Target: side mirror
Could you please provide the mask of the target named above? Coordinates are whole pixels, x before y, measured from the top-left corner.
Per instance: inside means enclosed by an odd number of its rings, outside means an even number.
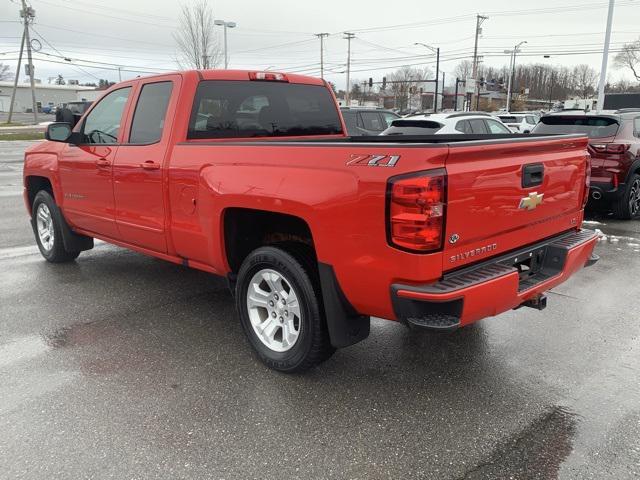
[[[48,125],[45,133],[45,139],[52,141],[67,143],[70,138],[72,134],[72,128],[69,123],[61,122],[56,122]]]

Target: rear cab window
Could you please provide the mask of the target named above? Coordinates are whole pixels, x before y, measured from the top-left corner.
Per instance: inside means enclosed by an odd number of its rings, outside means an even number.
[[[620,125],[618,120],[614,117],[602,116],[578,116],[554,115],[552,116],[542,117],[538,124],[534,128],[532,133],[541,134],[585,134],[590,138],[602,138],[615,136]]]
[[[188,139],[245,138],[299,136],[333,135],[342,133],[342,126],[337,108],[330,93],[324,86],[276,82],[233,81],[223,80],[202,80],[198,86],[190,119],[188,134]]]

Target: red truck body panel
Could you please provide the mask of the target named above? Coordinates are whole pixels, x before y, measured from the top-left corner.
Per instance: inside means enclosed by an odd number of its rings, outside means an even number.
[[[321,142],[314,137],[238,138],[187,140],[187,132],[195,93],[200,80],[249,81],[249,72],[228,70],[178,73],[130,81],[114,86],[110,91],[131,86],[116,145],[73,145],[48,141],[30,148],[25,157],[25,201],[30,209],[29,177],[35,176],[49,179],[57,203],[73,231],[175,262],[222,275],[232,272],[225,249],[224,218],[229,209],[249,209],[289,215],[302,219],[309,226],[318,262],[332,266],[342,294],[358,313],[396,320],[391,284],[420,285],[436,283],[449,272],[568,231],[577,231],[581,225],[586,172],[586,137],[535,138],[445,143],[351,142],[342,135],[326,135]],[[387,188],[390,177],[446,168],[447,197],[443,248],[427,253],[411,253],[391,246],[387,237]],[[570,251],[563,272],[527,291],[518,292],[518,275],[512,273],[453,294],[452,298],[465,298],[462,325],[510,309],[566,279],[590,259],[594,238]],[[152,144],[128,144],[135,104],[144,83],[173,81],[173,90],[160,140]],[[545,173],[542,185],[531,188],[521,187],[524,164],[542,164]],[[358,154],[400,158],[391,169],[351,161]],[[518,207],[520,200],[533,192],[544,193],[544,202],[530,211]],[[324,86],[324,80],[288,74],[288,82]],[[434,301],[434,296],[400,289],[397,296],[409,299]]]

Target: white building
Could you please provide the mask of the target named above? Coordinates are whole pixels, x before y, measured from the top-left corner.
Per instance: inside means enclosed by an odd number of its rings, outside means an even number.
[[[36,102],[39,111],[44,105],[57,106],[65,103],[86,100],[92,101],[97,97],[96,93],[103,93],[96,91],[95,87],[90,87],[75,85],[66,85],[44,84],[35,84]],[[27,112],[32,110],[32,98],[29,83],[18,83],[14,109],[15,112]],[[3,81],[0,84],[0,112],[8,112],[10,107],[10,103],[13,90],[13,82]]]

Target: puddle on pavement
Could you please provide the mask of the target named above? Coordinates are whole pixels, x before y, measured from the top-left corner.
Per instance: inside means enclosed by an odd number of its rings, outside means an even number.
[[[489,458],[479,464],[464,475],[461,480],[516,478],[520,480],[534,479],[541,480],[557,480],[560,466],[572,451],[578,423],[578,416],[562,407],[554,407],[531,424],[523,431],[513,436],[498,446]]]

